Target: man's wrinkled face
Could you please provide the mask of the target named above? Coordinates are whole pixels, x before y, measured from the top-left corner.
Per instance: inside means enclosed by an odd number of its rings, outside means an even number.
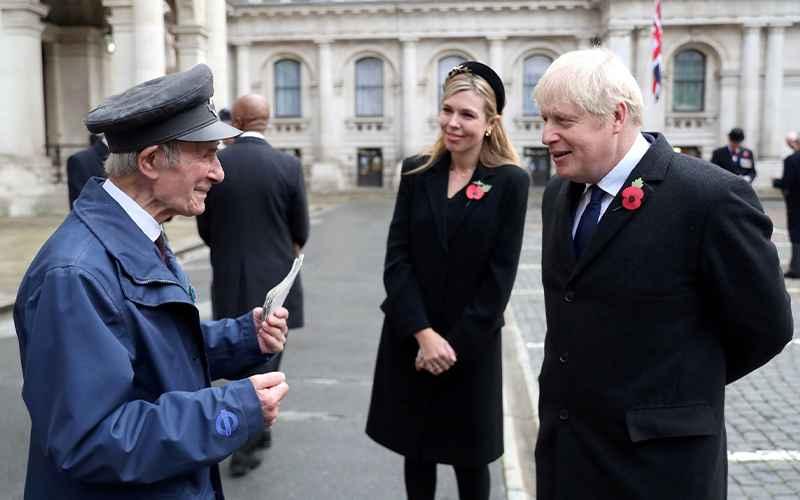
[[[542,134],[542,141],[549,149],[552,161],[559,176],[573,181],[593,184],[601,180],[613,165],[614,157],[614,132],[611,117],[604,119],[588,113],[573,103],[561,102],[556,104],[541,106],[540,110],[544,123]]]
[[[202,214],[205,209],[205,199],[211,187],[224,179],[224,173],[216,154],[219,141],[197,143],[191,142],[179,142],[180,152],[174,166],[168,165],[168,160],[163,150],[159,152],[159,177],[154,186],[154,193],[157,200],[166,207],[169,216],[179,215],[188,216],[194,216]]]

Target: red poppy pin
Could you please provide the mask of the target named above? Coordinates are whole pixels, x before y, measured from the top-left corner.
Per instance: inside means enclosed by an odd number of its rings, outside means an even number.
[[[490,191],[492,186],[483,182],[478,180],[473,182],[468,186],[466,191],[466,195],[469,200],[480,200],[484,195]]]
[[[643,188],[644,184],[642,178],[638,178],[622,191],[622,206],[626,209],[630,211],[638,210],[642,203],[644,196],[644,192]]]
[[[749,151],[745,150],[742,153],[742,157],[744,158],[748,158],[750,155]]]

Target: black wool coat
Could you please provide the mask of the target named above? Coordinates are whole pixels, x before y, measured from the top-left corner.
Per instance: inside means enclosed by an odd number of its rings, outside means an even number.
[[[104,167],[104,163],[109,155],[109,151],[108,147],[102,140],[98,140],[95,144],[70,156],[67,161],[67,175],[68,193],[70,209],[88,180],[93,177],[106,177]]]
[[[492,186],[483,198],[469,202],[457,227],[448,239],[447,215],[448,154],[430,169],[422,173],[402,177],[388,237],[384,274],[387,296],[381,307],[385,314],[376,364],[366,433],[377,442],[407,457],[433,462],[470,466],[485,464],[499,457],[503,451],[501,342],[500,331],[504,323],[503,313],[512,291],[522,244],[529,183],[527,172],[517,166],[507,165],[491,168],[478,166],[472,180],[479,180]],[[451,369],[439,376],[416,371],[414,365],[418,344],[413,333],[429,326],[446,338],[457,354],[457,361]],[[421,164],[422,158],[404,160],[403,173]]]
[[[784,159],[783,166],[782,188],[784,193],[787,209],[787,224],[791,242],[794,244],[800,244],[800,150]]]
[[[226,174],[223,182],[213,187],[207,196],[205,213],[197,217],[198,231],[204,242],[210,247],[212,271],[212,304],[214,318],[236,317],[253,308],[262,305],[267,291],[282,280],[290,269],[294,258],[293,244],[304,246],[309,236],[309,216],[301,164],[297,159],[274,149],[264,140],[254,137],[238,138],[217,155]],[[290,312],[288,323],[290,328],[299,328],[304,324],[302,286],[299,274],[283,306]]]
[[[682,500],[721,500],[726,498],[727,462],[724,411],[724,386],[744,376],[773,358],[792,337],[792,316],[776,250],[770,239],[772,225],[751,188],[744,180],[695,158],[675,153],[661,134],[646,135],[653,143],[626,181],[625,188],[640,177],[645,183],[643,203],[636,211],[625,209],[618,194],[602,217],[592,239],[578,260],[573,253],[571,232],[576,204],[585,186],[557,177],[548,184],[543,199],[542,266],[547,322],[544,358],[540,376],[539,431],[536,449],[537,500],[613,499]]]

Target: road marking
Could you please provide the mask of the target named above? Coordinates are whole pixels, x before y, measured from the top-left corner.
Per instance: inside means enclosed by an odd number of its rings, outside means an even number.
[[[13,319],[9,319],[4,321],[0,319],[0,338],[7,338],[16,337],[16,331],[14,325]]]
[[[542,288],[517,289],[515,288],[512,292],[512,296],[542,296],[544,292]]]
[[[753,452],[728,452],[728,461],[734,463],[763,462],[800,462],[800,451],[792,450],[757,450]]]
[[[523,263],[518,265],[518,270],[540,270],[541,268],[541,264],[533,263]]]
[[[529,342],[525,344],[528,349],[543,349],[545,345],[544,342]]]
[[[800,345],[800,339],[795,339],[791,341],[790,342],[790,343],[796,345]]]
[[[344,418],[344,415],[333,414],[326,412],[300,411],[295,411],[290,410],[286,411],[280,411],[279,417],[279,421],[325,421],[340,420]]]

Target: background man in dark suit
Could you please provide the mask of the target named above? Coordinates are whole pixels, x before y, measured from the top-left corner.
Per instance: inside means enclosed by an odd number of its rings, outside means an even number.
[[[539,427],[536,456],[538,500],[575,499],[721,500],[727,498],[724,387],[772,359],[792,337],[792,316],[776,250],[770,239],[772,226],[751,187],[743,180],[695,158],[675,153],[662,135],[641,132],[642,97],[637,82],[616,55],[602,48],[565,53],[550,66],[534,91],[544,122],[542,140],[549,148],[558,176],[548,184],[543,199],[542,268],[547,321],[544,359],[540,376]],[[756,315],[752,303],[760,304]]]
[[[248,95],[238,98],[232,109],[233,125],[245,132],[218,154],[227,180],[211,190],[206,201],[206,211],[196,219],[200,235],[211,251],[212,277],[212,305],[214,318],[230,317],[234,311],[247,311],[262,303],[266,292],[284,278],[290,269],[294,258],[307,241],[309,233],[309,217],[302,169],[298,159],[274,150],[263,137],[271,113],[266,99],[258,95]],[[232,456],[231,475],[240,476],[261,464],[255,449],[269,446],[271,435],[267,429],[259,439],[252,440]],[[289,329],[301,328],[304,322],[302,290],[299,274],[283,306],[290,311]],[[256,372],[277,370],[281,362],[278,356]]]
[[[728,134],[729,144],[715,150],[712,154],[711,162],[734,174],[742,177],[750,183],[755,179],[756,175],[755,158],[753,152],[749,149],[742,146],[745,136],[743,130],[737,127],[732,129]]]
[[[787,209],[787,225],[792,246],[792,255],[788,271],[783,275],[788,278],[800,279],[800,141],[796,132],[787,134],[786,143],[794,152],[785,158],[783,164],[783,175],[776,186],[783,190]]]
[[[70,209],[88,180],[92,177],[106,177],[104,167],[104,163],[109,155],[109,149],[102,135],[92,134],[90,138],[90,146],[70,156],[67,161],[67,172],[68,192]]]

